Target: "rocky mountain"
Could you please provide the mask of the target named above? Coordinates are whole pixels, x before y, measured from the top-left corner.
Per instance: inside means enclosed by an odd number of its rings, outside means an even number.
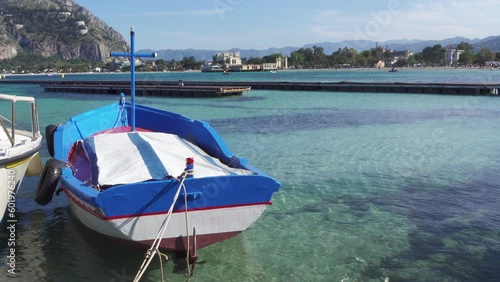
[[[105,61],[109,56],[109,51],[128,51],[128,45],[121,34],[114,30],[86,9],[72,0],[0,0],[0,59],[14,58],[20,52],[29,52],[46,57],[57,56],[64,59],[78,59],[94,61]]]
[[[170,60],[174,60],[178,61],[185,57],[193,56],[198,60],[212,60],[213,55],[217,52],[227,51],[229,52],[240,51],[241,58],[261,57],[275,53],[280,53],[288,56],[292,52],[301,48],[311,48],[315,46],[324,48],[324,53],[329,55],[341,48],[354,48],[359,51],[368,50],[377,46],[381,46],[398,51],[403,50],[412,50],[414,54],[421,52],[424,48],[438,44],[442,45],[443,47],[456,45],[462,42],[468,42],[472,44],[476,53],[483,47],[488,48],[495,52],[500,52],[500,36],[492,36],[482,39],[470,39],[462,37],[456,37],[439,40],[409,40],[405,39],[399,40],[393,40],[385,42],[378,42],[366,40],[349,40],[338,42],[326,42],[312,43],[299,47],[294,47],[272,48],[262,50],[248,49],[212,50],[199,50],[195,49],[179,50],[167,49],[169,50],[140,50],[144,52],[154,52],[158,53],[157,59]]]

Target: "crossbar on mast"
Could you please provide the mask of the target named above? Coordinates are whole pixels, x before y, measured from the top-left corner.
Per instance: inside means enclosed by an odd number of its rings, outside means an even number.
[[[131,105],[132,103],[131,112],[131,123],[132,131],[135,131],[136,127],[136,123],[135,110],[136,106],[135,97],[135,57],[150,58],[154,58],[158,55],[155,53],[150,54],[140,53],[135,53],[135,45],[134,41],[135,33],[135,28],[132,26],[130,30],[130,53],[116,52],[111,52],[110,55],[112,57],[127,57],[130,59],[131,75]]]

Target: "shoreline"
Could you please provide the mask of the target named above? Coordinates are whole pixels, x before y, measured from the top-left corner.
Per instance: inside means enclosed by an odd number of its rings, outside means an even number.
[[[52,73],[48,76],[46,73],[10,74],[0,74],[0,79],[6,79],[7,77],[26,76],[33,76],[60,77],[63,75],[83,75],[114,74],[120,74],[129,75],[131,72],[71,72],[67,73]],[[353,67],[347,68],[326,68],[304,69],[281,69],[277,72],[300,72],[323,71],[387,71],[392,69],[391,67],[379,68],[366,68],[368,67],[360,68]],[[401,71],[420,70],[427,70],[425,71],[434,70],[482,70],[493,71],[500,70],[500,68],[480,67],[397,67],[396,69]],[[171,73],[203,73],[199,70],[188,70],[184,71],[159,71],[137,72],[135,74],[148,74]],[[265,73],[268,71],[230,71],[230,73]],[[206,73],[212,73],[211,71]]]

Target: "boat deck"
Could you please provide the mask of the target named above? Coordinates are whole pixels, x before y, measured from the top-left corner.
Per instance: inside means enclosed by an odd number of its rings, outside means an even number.
[[[0,127],[0,151],[11,147],[11,143],[5,131]],[[31,141],[31,138],[27,136],[19,134],[16,134],[16,138],[15,139],[16,145],[22,144],[27,142]]]

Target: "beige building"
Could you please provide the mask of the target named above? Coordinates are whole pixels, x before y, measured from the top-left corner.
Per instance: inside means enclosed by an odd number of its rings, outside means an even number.
[[[288,63],[287,56],[279,58],[278,58],[276,62],[277,66],[277,69],[288,69]]]
[[[262,70],[264,71],[277,70],[278,68],[278,64],[276,63],[263,63],[262,66]]]
[[[380,60],[373,66],[379,69],[385,68],[385,62],[381,60]]]
[[[215,57],[217,62],[221,61],[223,62],[225,66],[230,67],[242,65],[242,62],[240,56],[240,52],[238,51],[233,53],[231,52],[220,52],[216,53]]]
[[[244,71],[258,71],[262,70],[262,65],[260,64],[246,64],[242,66],[241,70]]]
[[[217,52],[214,56],[214,62],[222,63],[224,68],[235,71],[266,71],[282,69],[288,69],[288,59],[286,56],[279,58],[277,58],[275,63],[251,64],[243,64],[240,55],[240,51],[233,52]]]

